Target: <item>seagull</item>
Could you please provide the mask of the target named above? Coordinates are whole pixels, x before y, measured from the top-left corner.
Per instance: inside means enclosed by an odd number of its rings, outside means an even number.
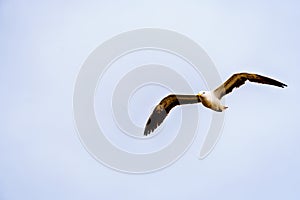
[[[162,123],[169,113],[171,109],[179,105],[189,104],[193,104],[202,103],[206,107],[214,111],[222,112],[229,107],[222,105],[220,100],[226,95],[232,92],[234,88],[238,88],[242,85],[248,80],[248,81],[262,84],[266,84],[275,86],[283,88],[288,86],[287,85],[271,78],[256,74],[250,73],[237,73],[232,75],[229,79],[216,89],[212,91],[201,91],[195,95],[171,94],[162,99],[159,104],[155,107],[146,124],[144,131],[144,135],[147,136],[152,132]]]

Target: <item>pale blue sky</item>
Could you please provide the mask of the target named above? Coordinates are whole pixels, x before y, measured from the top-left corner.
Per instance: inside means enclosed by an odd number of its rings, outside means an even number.
[[[66,4],[59,1],[45,1],[41,2],[27,1],[1,0],[0,5],[0,64],[1,68],[0,79],[0,125],[0,200],[26,199],[172,199],[299,199],[300,177],[300,137],[298,126],[300,117],[298,104],[300,81],[298,77],[300,62],[300,25],[300,6],[298,1],[206,1],[113,1],[109,3],[102,1],[70,1]],[[183,157],[173,165],[163,170],[153,173],[141,175],[132,175],[116,172],[102,165],[92,158],[83,147],[77,135],[73,121],[72,98],[75,80],[82,64],[89,54],[101,43],[119,33],[143,27],[149,27],[169,29],[184,34],[201,45],[213,60],[223,80],[235,72],[245,71],[261,73],[279,79],[290,86],[285,90],[269,87],[260,87],[256,85],[247,85],[226,98],[227,110],[223,134],[213,152],[204,160],[197,160],[201,143],[197,138]],[[210,112],[201,108],[202,113]],[[204,88],[199,84],[199,90]]]

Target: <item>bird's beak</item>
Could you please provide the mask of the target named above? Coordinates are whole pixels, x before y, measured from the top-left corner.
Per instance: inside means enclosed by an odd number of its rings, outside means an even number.
[[[201,97],[201,94],[199,92],[198,96]]]

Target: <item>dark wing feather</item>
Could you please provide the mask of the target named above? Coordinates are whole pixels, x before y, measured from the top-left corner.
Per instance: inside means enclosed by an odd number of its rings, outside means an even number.
[[[214,91],[215,95],[220,99],[227,94],[231,92],[234,88],[238,88],[242,85],[248,80],[251,82],[254,82],[263,84],[267,84],[283,88],[287,86],[287,85],[271,78],[263,76],[257,74],[243,73],[239,73],[232,75],[227,81],[216,89]]]
[[[161,100],[159,104],[156,106],[148,120],[145,127],[144,134],[145,135],[147,135],[154,131],[164,120],[172,108],[173,108],[178,105],[187,104],[192,104],[201,102],[201,101],[198,95],[179,95],[171,94]]]

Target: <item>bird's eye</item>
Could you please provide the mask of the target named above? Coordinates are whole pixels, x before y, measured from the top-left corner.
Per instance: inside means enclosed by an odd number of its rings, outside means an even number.
[[[202,93],[205,94],[205,92]]]

